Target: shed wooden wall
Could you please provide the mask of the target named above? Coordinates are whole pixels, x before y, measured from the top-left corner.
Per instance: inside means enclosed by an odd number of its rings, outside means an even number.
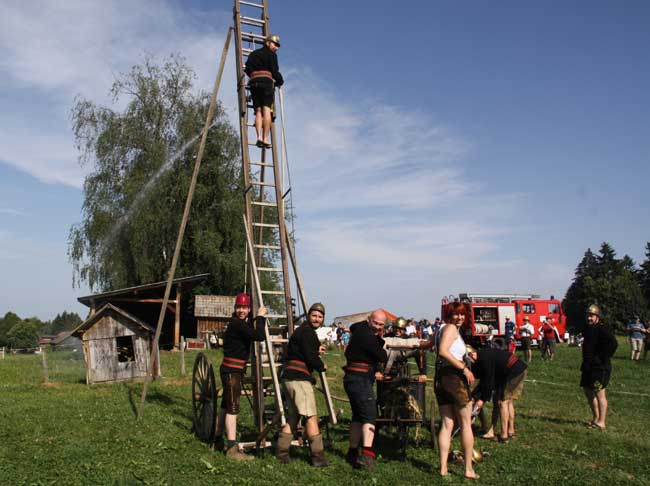
[[[222,335],[226,328],[229,321],[229,318],[201,317],[197,317],[197,338],[204,339],[206,335],[215,332],[219,335]]]
[[[113,312],[109,312],[98,320],[93,326],[84,333],[83,338],[87,369],[87,383],[94,383],[110,381],[122,381],[146,376],[149,353],[150,334],[146,330],[131,322],[123,316]],[[116,343],[116,337],[129,335],[133,339],[134,361],[124,362],[119,362]]]

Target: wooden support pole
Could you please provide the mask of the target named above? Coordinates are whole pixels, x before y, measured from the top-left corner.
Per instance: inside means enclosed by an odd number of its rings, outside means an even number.
[[[5,358],[5,347],[2,347],[0,353],[1,359],[4,360]]]
[[[45,347],[41,348],[42,361],[43,371],[44,383],[49,383],[49,373]]]
[[[232,28],[230,28],[226,37],[218,71],[215,81],[203,131],[195,163],[191,181],[178,234],[174,253],[168,275],[164,297],[160,312],[151,353],[148,364],[150,367],[157,355],[160,336],[173,281],[179,257],[185,230],[194,193],[208,134],[217,104],[217,97],[230,42],[232,32]],[[141,418],[143,413],[147,393],[152,377],[156,372],[149,369],[144,382],[140,404],[138,409],[137,418]]]
[[[185,340],[184,336],[181,336],[180,341],[180,347],[179,351],[180,359],[180,372],[181,376],[185,376],[186,374],[185,357]]]
[[[179,284],[176,289],[176,301],[175,305],[174,326],[174,345],[177,349],[180,345],[180,315],[181,293],[181,285]]]

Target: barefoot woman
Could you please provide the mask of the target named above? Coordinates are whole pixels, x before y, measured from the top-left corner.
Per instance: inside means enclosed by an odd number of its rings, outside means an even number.
[[[465,352],[465,343],[460,335],[459,331],[465,321],[466,307],[461,303],[454,303],[451,307],[451,313],[447,319],[447,323],[441,326],[436,369],[435,392],[441,415],[441,425],[438,438],[440,455],[440,474],[445,477],[448,473],[448,457],[455,418],[460,422],[461,443],[465,460],[465,477],[472,479],[479,478],[473,469],[472,460],[474,441],[471,425],[471,400],[469,386],[474,380],[474,376],[463,360]]]

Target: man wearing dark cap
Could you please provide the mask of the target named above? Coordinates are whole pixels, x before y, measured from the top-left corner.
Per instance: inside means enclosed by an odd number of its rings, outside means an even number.
[[[265,337],[264,327],[265,323],[266,308],[262,305],[258,310],[257,316],[254,320],[251,315],[250,298],[248,294],[242,293],[236,297],[234,311],[224,335],[223,351],[224,355],[220,370],[223,392],[221,407],[218,413],[216,436],[220,437],[225,427],[226,439],[225,449],[227,458],[242,461],[253,460],[254,458],[243,453],[239,449],[236,441],[237,423],[237,418],[240,408],[240,400],[243,378],[250,353],[252,341],[263,341]]]
[[[381,337],[387,317],[383,310],[379,309],[372,312],[366,320],[354,324],[350,327],[351,337],[350,342],[345,352],[347,363],[345,367],[344,388],[349,398],[352,410],[352,419],[350,427],[350,441],[346,459],[354,468],[369,469],[374,468],[375,453],[373,447],[377,409],[373,386],[375,379],[384,377],[378,370],[379,363],[385,363],[389,357],[383,347],[384,341]]]
[[[316,330],[323,323],[325,315],[325,309],[322,303],[315,303],[310,308],[307,317],[307,321],[294,331],[289,341],[282,376],[282,381],[288,403],[288,420],[279,434],[276,449],[276,458],[283,463],[290,463],[290,447],[300,416],[305,417],[306,421],[305,427],[311,450],[311,464],[315,467],[324,467],[328,465],[324,455],[323,439],[319,429],[316,402],[313,387],[315,380],[312,375],[313,371],[323,372],[327,369],[320,357],[326,349],[320,345]]]
[[[583,333],[582,355],[583,359],[581,367],[581,378],[580,385],[583,389],[592,413],[592,421],[587,424],[588,429],[605,429],[608,404],[606,394],[606,388],[610,380],[612,368],[610,360],[617,348],[618,343],[611,329],[601,321],[601,311],[599,306],[594,304],[587,308],[587,325]]]
[[[269,136],[272,119],[272,112],[274,101],[274,86],[281,87],[284,82],[278,66],[277,52],[280,47],[280,38],[276,35],[268,35],[263,47],[252,52],[248,57],[244,70],[249,78],[249,86],[255,112],[255,127],[257,134],[257,146],[261,148],[271,148]]]

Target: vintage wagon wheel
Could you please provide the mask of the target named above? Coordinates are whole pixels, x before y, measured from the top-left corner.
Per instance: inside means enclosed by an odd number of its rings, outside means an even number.
[[[199,438],[205,442],[212,443],[214,438],[217,414],[217,393],[216,382],[213,367],[209,360],[203,353],[199,353],[196,358],[193,369],[192,384],[193,426],[194,431]]]

